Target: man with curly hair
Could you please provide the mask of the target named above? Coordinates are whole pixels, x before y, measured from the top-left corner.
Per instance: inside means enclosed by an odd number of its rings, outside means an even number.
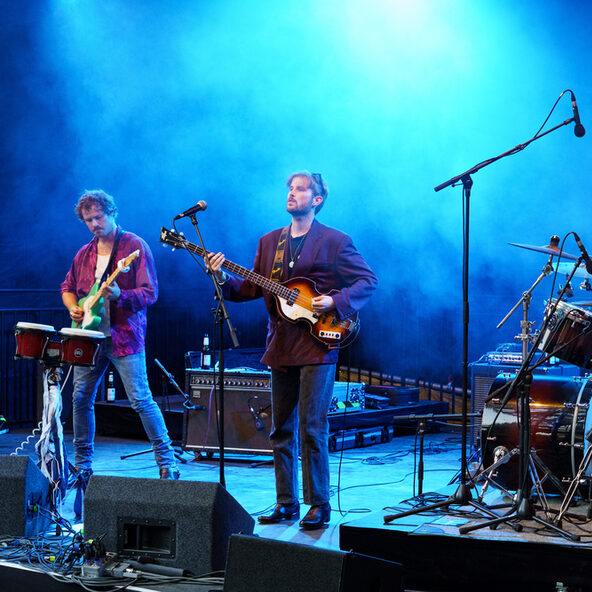
[[[98,388],[110,362],[119,373],[132,408],[138,413],[153,448],[161,479],[178,479],[179,475],[172,446],[162,414],[151,393],[147,377],[145,355],[145,341],[147,317],[147,307],[155,302],[158,296],[158,283],[153,257],[148,245],[139,236],[123,230],[116,222],[118,211],[113,197],[101,190],[84,191],[76,206],[76,214],[95,237],[78,251],[61,287],[62,299],[73,321],[80,324],[84,317],[84,310],[78,304],[81,298],[87,296],[95,282],[100,282],[100,294],[104,300],[104,314],[97,329],[107,337],[103,342],[94,367],[74,366],[73,410],[75,465],[78,473],[87,477],[92,473],[95,427],[94,404]],[[117,267],[118,262],[137,250],[141,252],[127,273],[121,273],[111,286],[104,281]]]

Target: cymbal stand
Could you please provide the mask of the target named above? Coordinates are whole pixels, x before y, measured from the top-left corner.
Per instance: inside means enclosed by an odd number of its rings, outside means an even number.
[[[537,456],[531,451],[530,430],[531,423],[530,414],[530,385],[532,381],[532,372],[530,364],[545,331],[554,313],[558,303],[564,296],[566,289],[583,259],[581,256],[575,264],[565,286],[560,292],[557,300],[547,315],[540,330],[533,343],[532,348],[529,353],[527,339],[523,339],[523,361],[501,404],[502,409],[515,391],[518,399],[520,423],[519,438],[519,466],[518,479],[519,487],[515,495],[509,511],[503,516],[478,524],[459,527],[459,533],[464,534],[486,527],[494,527],[500,524],[526,520],[531,520],[572,541],[579,541],[580,537],[564,530],[556,525],[537,516],[531,498],[532,491],[529,487],[529,476],[538,492],[543,492],[537,483],[537,476],[535,466],[537,462],[550,473]],[[530,326],[527,316],[530,297],[533,288],[543,279],[539,276],[532,288],[523,294],[522,300],[524,311],[524,316],[522,324],[523,334]]]
[[[553,255],[551,255],[543,268],[541,273],[529,289],[523,293],[521,298],[510,310],[497,326],[497,329],[501,328],[522,303],[523,307],[523,318],[520,324],[522,332],[515,338],[520,340],[522,344],[522,359],[525,360],[528,354],[528,345],[530,337],[530,329],[533,323],[528,320],[529,312],[529,308],[533,291],[544,278],[553,272]],[[506,463],[519,451],[516,447],[508,454],[499,453],[494,455],[494,462],[488,467],[484,469],[475,477],[475,482],[482,478],[486,478],[486,483],[482,488],[477,500],[482,501],[484,495],[490,483],[493,482],[496,486],[508,493],[504,488],[500,487],[491,476],[498,467]]]

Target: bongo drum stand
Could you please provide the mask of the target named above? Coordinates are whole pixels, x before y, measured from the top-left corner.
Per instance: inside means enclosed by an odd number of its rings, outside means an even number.
[[[55,510],[60,506],[67,489],[68,477],[68,467],[61,420],[62,404],[61,388],[60,383],[62,370],[60,362],[47,361],[43,360],[43,406],[41,434],[36,445],[36,450],[39,456],[41,472],[48,478],[53,489],[52,496],[52,506]]]
[[[39,468],[50,484],[51,492],[50,506],[52,510],[58,510],[67,488],[67,461],[61,421],[62,403],[60,383],[61,375],[62,351],[60,342],[55,341],[56,332],[53,326],[24,322],[18,322],[15,328],[16,348],[15,359],[32,359],[39,362],[43,369],[43,405],[40,437],[35,447],[39,460]]]

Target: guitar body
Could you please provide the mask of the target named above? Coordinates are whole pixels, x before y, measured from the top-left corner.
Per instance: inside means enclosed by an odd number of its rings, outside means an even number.
[[[80,299],[78,303],[78,306],[84,309],[84,317],[81,323],[72,322],[72,328],[81,328],[87,330],[96,330],[100,324],[101,320],[105,313],[104,306],[104,301],[102,297],[98,298],[94,303],[92,302],[95,298],[100,286],[99,282],[95,282],[88,295]]]
[[[355,337],[359,329],[359,322],[357,314],[345,319],[340,319],[335,310],[324,313],[315,313],[310,305],[311,299],[321,295],[317,290],[314,282],[306,278],[293,278],[285,282],[280,283],[292,292],[288,298],[275,294],[274,295],[278,303],[278,310],[284,319],[293,322],[305,321],[309,326],[310,332],[314,337],[323,342],[330,348],[339,348]],[[292,294],[297,294],[295,300]],[[333,290],[328,296],[337,291]]]
[[[100,285],[98,280],[92,287],[88,295],[78,301],[78,306],[84,309],[84,317],[81,323],[72,322],[72,328],[81,328],[87,330],[93,330],[97,329],[105,313],[103,297],[98,296]],[[119,273],[129,271],[129,265],[139,256],[140,252],[138,249],[125,258],[118,261],[117,268],[105,281],[106,286],[111,286]]]

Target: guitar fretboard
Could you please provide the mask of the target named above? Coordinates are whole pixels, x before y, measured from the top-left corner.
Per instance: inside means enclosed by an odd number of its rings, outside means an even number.
[[[282,284],[265,277],[255,272],[226,259],[223,265],[223,269],[250,281],[277,296],[290,302],[297,298],[297,291],[288,288]],[[186,241],[183,245],[186,249],[204,258],[206,252],[202,247]]]

